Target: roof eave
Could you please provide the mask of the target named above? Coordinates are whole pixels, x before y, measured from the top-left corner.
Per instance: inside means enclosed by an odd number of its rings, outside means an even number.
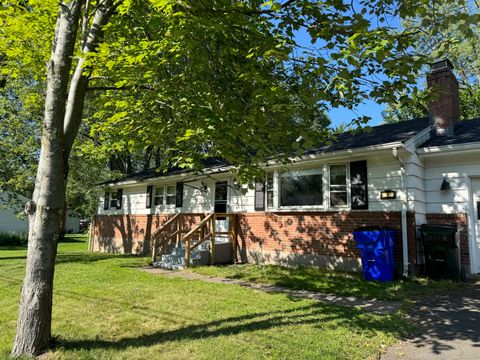
[[[177,181],[179,180],[183,180],[187,177],[192,176],[192,175],[202,177],[202,176],[220,174],[228,172],[234,166],[222,166],[222,167],[215,169],[211,171],[207,171],[200,173],[196,174],[191,172],[185,172],[178,174],[150,177],[142,179],[126,180],[125,181],[109,182],[104,183],[97,186],[99,188],[123,186],[134,186],[146,182],[152,182],[165,179]]]
[[[430,157],[439,156],[455,152],[465,153],[478,152],[480,151],[480,141],[476,142],[472,142],[459,144],[454,144],[439,146],[431,146],[417,149],[417,153],[419,157]]]
[[[406,150],[403,142],[399,141],[388,143],[363,147],[340,150],[315,154],[307,155],[300,157],[289,158],[293,163],[297,164],[314,160],[326,160],[334,158],[338,159],[341,158],[351,157],[352,155],[359,156],[366,155],[374,151],[390,150],[394,148],[398,148]],[[273,160],[266,163],[267,167],[273,167],[277,165],[283,165]]]

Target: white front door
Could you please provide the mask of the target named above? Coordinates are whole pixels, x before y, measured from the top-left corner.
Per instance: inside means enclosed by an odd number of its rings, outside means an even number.
[[[473,197],[472,195],[473,205],[472,203],[473,209],[473,217],[475,236],[475,249],[476,253],[474,257],[471,257],[477,262],[473,264],[473,269],[474,273],[480,273],[480,179],[472,179],[472,189]]]

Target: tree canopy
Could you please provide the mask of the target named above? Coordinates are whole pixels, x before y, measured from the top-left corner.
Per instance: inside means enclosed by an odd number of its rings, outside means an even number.
[[[447,58],[453,63],[455,72],[460,83],[460,101],[461,119],[470,119],[480,117],[480,62],[479,53],[480,33],[478,22],[480,14],[479,3],[475,1],[459,0],[461,1],[443,1],[427,2],[422,5],[419,11],[403,19],[402,26],[414,32],[418,28],[413,47],[415,53],[424,54],[427,64],[437,60]],[[425,66],[419,74],[418,89],[411,94],[406,92],[392,102],[388,103],[388,108],[383,114],[385,122],[392,122],[409,120],[417,117],[428,116],[428,100],[431,95],[430,90],[425,88],[425,77],[429,67]],[[435,24],[434,28],[425,26],[425,24]]]
[[[424,62],[423,56],[410,52],[415,30],[398,29],[389,24],[396,19],[415,15],[416,7],[428,1],[363,1],[348,3],[330,0],[320,2],[304,1],[257,1],[235,2],[221,0],[197,1],[149,1],[133,0],[118,3],[113,18],[104,28],[105,35],[96,50],[84,56],[83,67],[89,78],[88,106],[93,110],[84,115],[82,153],[103,154],[141,152],[148,148],[160,148],[164,165],[197,166],[202,157],[219,156],[238,166],[246,177],[256,165],[273,156],[291,156],[325,139],[329,122],[324,114],[327,108],[341,106],[351,108],[366,99],[390,103],[398,92],[415,83],[415,72]],[[50,53],[56,13],[57,1],[15,1],[3,6],[0,13],[5,25],[0,31],[0,54],[4,54],[2,72],[9,82],[21,78],[31,79],[41,89],[45,82],[44,64]],[[81,57],[81,40],[76,46],[77,58]],[[83,27],[91,25],[91,18],[83,21]],[[90,10],[95,8],[97,2],[89,1]],[[41,105],[42,91],[37,96]],[[358,122],[367,120],[360,116]]]
[[[14,134],[16,125],[32,129],[29,141],[42,144],[26,157],[39,158],[32,198],[26,206],[30,227],[26,274],[21,293],[16,338],[12,352],[13,356],[36,355],[50,345],[52,296],[56,249],[65,207],[67,184],[76,154],[107,159],[155,151],[161,158],[161,167],[175,165],[195,169],[203,157],[221,157],[236,166],[238,180],[248,183],[259,174],[259,165],[271,158],[287,161],[288,157],[302,154],[304,149],[328,140],[328,118],[324,115],[327,108],[341,106],[353,108],[365,99],[391,104],[401,94],[415,93],[416,75],[428,58],[414,46],[421,32],[433,33],[446,24],[462,23],[458,30],[467,34],[478,21],[478,15],[461,11],[446,14],[440,23],[428,17],[429,0],[359,0],[355,1],[327,0],[238,1],[224,0],[64,0],[14,0],[0,3],[0,51],[3,99],[9,102],[9,110],[1,115],[9,123],[4,134]],[[400,19],[420,19],[420,24],[399,28]],[[29,111],[31,102],[44,114],[39,122]],[[353,123],[362,123],[367,119],[361,116]],[[35,132],[40,124],[41,134]]]

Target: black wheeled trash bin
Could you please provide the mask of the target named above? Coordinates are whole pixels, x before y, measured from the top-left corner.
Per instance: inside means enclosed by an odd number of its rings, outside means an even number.
[[[426,275],[432,279],[451,279],[456,281],[460,281],[462,276],[460,257],[460,246],[458,237],[456,236],[457,230],[457,225],[433,224],[422,224],[421,229],[422,241],[424,249],[426,271]]]

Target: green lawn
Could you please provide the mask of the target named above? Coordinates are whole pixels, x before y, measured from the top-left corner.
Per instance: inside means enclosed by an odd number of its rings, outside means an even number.
[[[242,287],[163,277],[139,271],[135,268],[148,262],[148,258],[87,253],[83,237],[69,237],[69,242],[60,244],[55,279],[53,326],[56,348],[49,357],[55,359],[325,359],[375,359],[383,349],[411,330],[399,315],[383,316],[373,315],[354,309],[321,304],[308,300],[293,299],[283,294],[269,294]],[[18,248],[0,248],[0,358],[7,358],[14,336],[19,292],[24,271],[26,250]]]
[[[377,282],[368,282],[363,280],[361,274],[340,272],[311,267],[304,267],[290,268],[272,265],[261,266],[255,265],[232,265],[228,266],[202,267],[192,268],[193,272],[211,276],[243,280],[253,282],[277,285],[295,289],[309,290],[344,296],[352,296],[371,299],[406,301],[424,296],[430,296],[437,292],[461,288],[462,285],[451,281],[432,281],[422,278],[415,278],[410,280],[381,283]]]

